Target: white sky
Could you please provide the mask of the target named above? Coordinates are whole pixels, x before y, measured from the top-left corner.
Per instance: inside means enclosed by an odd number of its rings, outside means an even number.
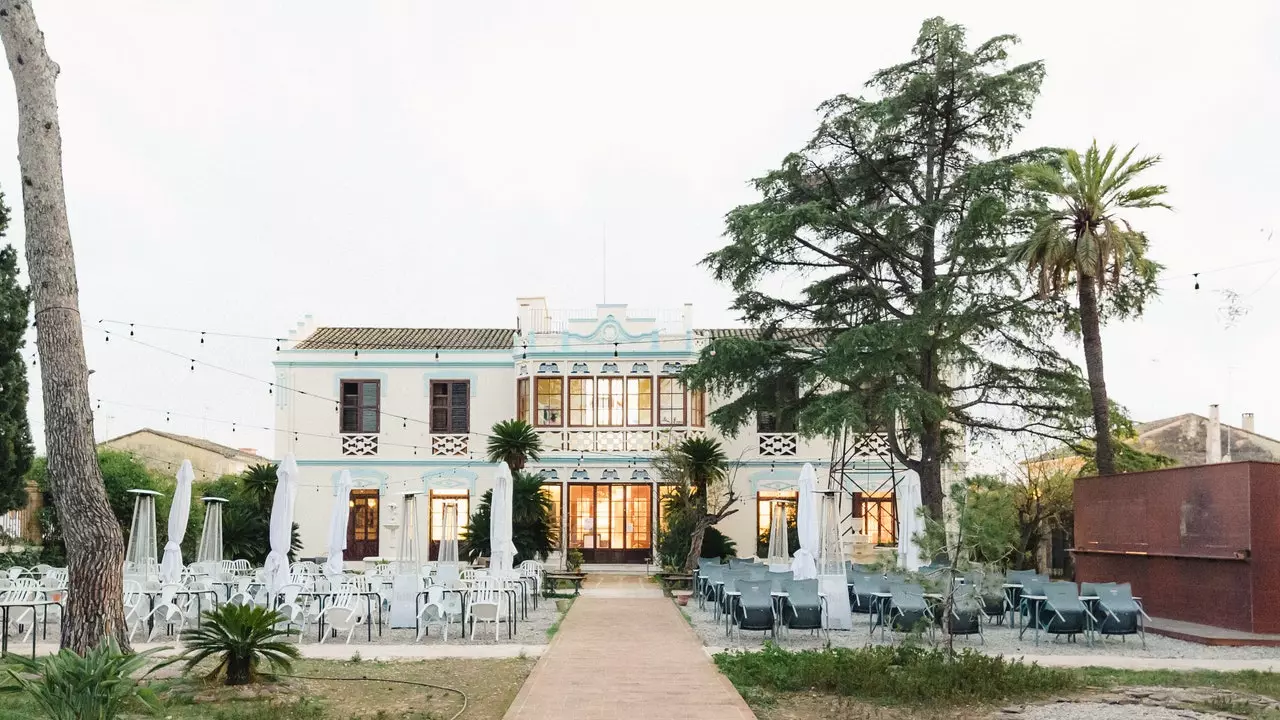
[[[753,196],[746,184],[811,136],[819,102],[839,92],[857,92],[873,70],[904,60],[922,19],[939,13],[968,26],[974,42],[1002,32],[1022,36],[1021,59],[1044,58],[1049,69],[1041,100],[1020,144],[1136,143],[1167,158],[1151,179],[1169,184],[1177,212],[1135,218],[1153,239],[1153,256],[1168,267],[1165,293],[1141,322],[1107,327],[1105,345],[1110,392],[1141,420],[1199,411],[1218,401],[1228,422],[1256,411],[1259,431],[1280,437],[1280,384],[1276,380],[1280,310],[1280,148],[1273,135],[1280,122],[1280,5],[1264,2],[1077,2],[1071,10],[1024,2],[749,2],[548,3],[299,2],[270,3],[36,2],[51,54],[63,69],[59,85],[66,179],[84,317],[277,336],[308,312],[324,325],[513,326],[516,295],[546,295],[556,307],[587,307],[602,299],[601,237],[608,229],[608,300],[652,308],[694,303],[700,327],[731,323],[728,292],[695,263],[722,243],[723,214]],[[104,404],[98,414],[98,437],[150,426],[271,452],[271,440],[272,410],[265,386],[216,372],[90,331],[87,338],[93,397],[171,411],[175,416]],[[270,380],[271,342],[210,339],[140,330],[139,339]],[[14,212],[9,239],[21,243],[21,207],[16,156],[16,113],[8,73],[0,73],[0,137],[10,143],[0,178]],[[1219,290],[1236,290],[1251,311],[1233,327],[1224,327]],[[32,375],[34,431],[43,447],[38,376]],[[1204,273],[1195,293],[1190,272]]]

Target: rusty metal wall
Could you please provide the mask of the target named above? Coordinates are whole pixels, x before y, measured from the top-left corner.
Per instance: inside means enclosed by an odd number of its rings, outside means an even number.
[[[1254,632],[1280,632],[1280,463],[1230,463],[1129,474],[1119,477],[1078,479],[1074,487],[1076,580],[1130,582],[1151,615]]]

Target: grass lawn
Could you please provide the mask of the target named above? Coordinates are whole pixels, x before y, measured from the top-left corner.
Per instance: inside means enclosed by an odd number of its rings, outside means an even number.
[[[501,718],[536,662],[532,657],[495,660],[440,660],[395,663],[304,660],[294,663],[293,675],[338,678],[369,678],[365,681],[279,679],[283,685],[278,695],[254,699],[232,699],[228,692],[195,680],[174,677],[154,681],[153,686],[168,702],[159,716],[172,719],[239,720],[282,720],[370,718],[413,718],[417,720],[448,720],[462,708],[462,698],[458,693],[432,688],[386,682],[377,680],[406,680],[431,683],[460,690],[468,696],[465,718]],[[28,720],[40,715],[22,694],[6,695],[0,703],[0,720]],[[153,717],[142,713],[132,717]]]
[[[760,652],[716,655],[717,665],[731,680],[761,720],[818,720],[822,718],[882,719],[939,718],[946,720],[973,720],[987,718],[1004,706],[1060,698],[1075,699],[1127,687],[1210,688],[1280,699],[1280,674],[1251,671],[1228,673],[1201,671],[1130,671],[1101,668],[1064,669],[1035,667],[962,653],[953,662],[938,653],[907,648],[788,652],[772,646]],[[1196,709],[1229,712],[1260,720],[1280,720],[1280,712],[1253,707],[1234,696]]]

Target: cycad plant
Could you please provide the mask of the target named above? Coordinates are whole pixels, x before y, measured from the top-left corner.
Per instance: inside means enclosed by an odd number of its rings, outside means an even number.
[[[1118,214],[1124,210],[1170,207],[1160,199],[1168,192],[1165,185],[1138,185],[1141,174],[1160,162],[1159,155],[1134,159],[1135,147],[1117,158],[1116,145],[1100,153],[1096,141],[1083,156],[1071,150],[1062,156],[1062,165],[1033,164],[1022,171],[1028,189],[1042,194],[1050,201],[1034,220],[1034,229],[1029,239],[1014,250],[1013,258],[1027,267],[1028,273],[1038,280],[1042,297],[1065,294],[1074,281],[1079,307],[1079,329],[1083,341],[1094,425],[1097,472],[1101,475],[1114,475],[1113,447],[1100,332],[1102,319],[1108,309],[1119,317],[1141,314],[1144,300],[1155,292],[1155,280],[1160,266],[1146,257],[1148,238]],[[1102,301],[1105,291],[1111,291],[1110,301],[1105,307]]]
[[[300,653],[296,645],[285,641],[290,633],[277,628],[287,620],[276,611],[261,607],[233,604],[226,604],[204,613],[201,626],[182,631],[182,642],[189,648],[181,658],[186,661],[185,669],[188,673],[201,662],[211,657],[218,657],[219,663],[207,676],[212,679],[225,672],[225,685],[244,685],[256,680],[258,667],[264,660],[273,667],[286,672],[291,670],[291,661],[300,658]]]
[[[11,655],[6,659],[16,667],[7,670],[17,684],[1,686],[0,691],[11,692],[25,691],[41,711],[39,717],[54,720],[110,720],[117,717],[132,702],[137,702],[154,711],[161,705],[149,688],[139,685],[137,674],[150,663],[152,655],[165,648],[158,648],[135,654],[124,654],[115,641],[110,638],[81,656],[69,649],[62,649],[58,654],[32,659]]]
[[[492,428],[490,437],[487,444],[487,456],[489,461],[506,463],[514,476],[525,467],[528,461],[536,461],[540,459],[540,439],[532,426],[524,420],[513,419],[496,423]]]

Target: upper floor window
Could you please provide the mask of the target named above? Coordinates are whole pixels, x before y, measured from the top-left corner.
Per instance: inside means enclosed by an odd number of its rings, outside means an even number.
[[[594,378],[587,378],[570,378],[568,382],[568,423],[570,427],[594,426],[595,392]]]
[[[469,381],[431,381],[431,433],[465,434],[469,432],[469,400],[470,394]]]
[[[601,377],[596,379],[596,425],[601,426],[622,426],[624,421],[624,380],[620,377]]]
[[[689,410],[689,425],[697,427],[704,427],[706,423],[706,415],[705,392],[701,390],[690,390],[688,394]]]
[[[630,426],[651,426],[653,422],[653,382],[651,377],[627,377],[626,382],[626,424]]]
[[[673,377],[659,377],[658,382],[658,424],[665,426],[680,426],[686,424],[685,389],[679,378]]]
[[[340,424],[340,433],[379,433],[380,417],[380,380],[342,380]]]
[[[535,382],[535,426],[561,426],[563,422],[563,402],[564,386],[563,379],[558,377],[538,377]]]
[[[526,422],[530,422],[530,397],[529,393],[530,387],[530,382],[528,378],[525,378],[517,380],[517,397],[516,401],[517,413],[517,419]]]

